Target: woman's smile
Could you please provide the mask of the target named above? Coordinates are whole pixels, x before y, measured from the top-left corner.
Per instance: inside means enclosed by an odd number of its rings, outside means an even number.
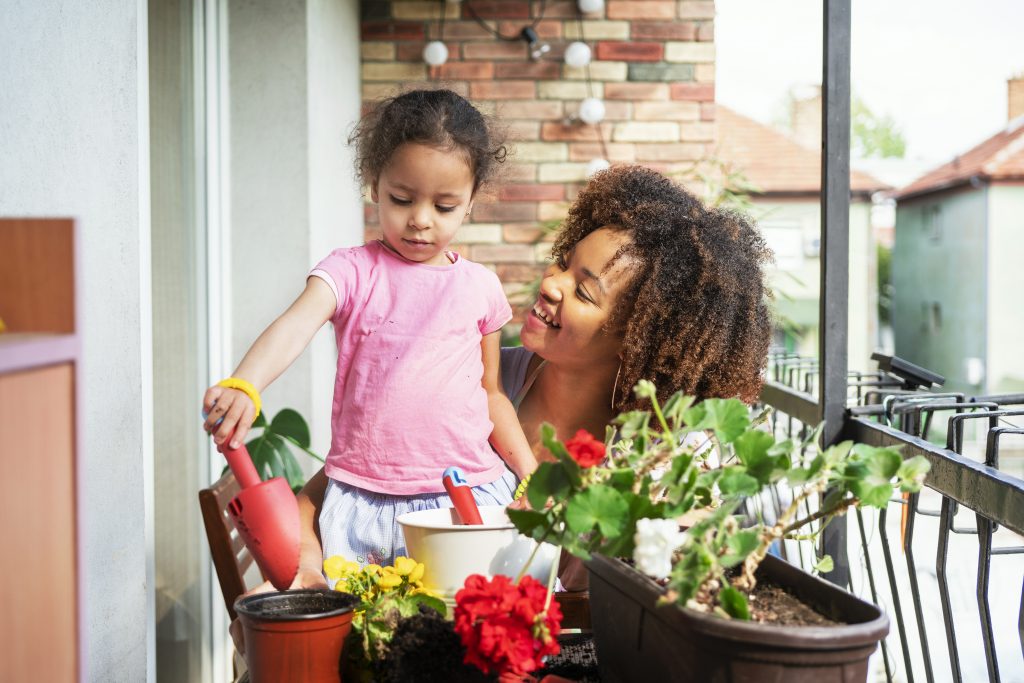
[[[530,317],[535,318],[542,322],[546,326],[557,330],[561,328],[561,326],[556,320],[554,313],[546,310],[542,302],[538,300],[538,301],[530,312]]]

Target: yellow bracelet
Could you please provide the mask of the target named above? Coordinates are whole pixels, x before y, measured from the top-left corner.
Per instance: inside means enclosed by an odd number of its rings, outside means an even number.
[[[250,382],[239,378],[231,377],[218,382],[217,386],[238,390],[246,394],[253,402],[255,409],[254,419],[261,413],[261,401],[260,394]]]
[[[514,501],[519,499],[525,494],[532,475],[532,473],[521,480],[518,485],[514,495]]]

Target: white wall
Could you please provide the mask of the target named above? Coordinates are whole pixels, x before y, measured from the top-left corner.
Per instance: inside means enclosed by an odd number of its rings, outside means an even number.
[[[151,547],[146,541],[151,515],[150,467],[152,463],[149,292],[148,118],[146,4],[132,0],[97,0],[86,3],[28,0],[4,4],[0,22],[0,216],[70,216],[77,221],[79,232],[79,330],[83,345],[83,405],[79,406],[82,433],[78,478],[80,585],[84,590],[81,638],[85,644],[81,679],[91,681],[142,681],[152,671],[153,631],[148,619],[152,592],[147,584]],[[74,549],[67,549],[70,568]]]
[[[358,118],[360,106],[359,8],[357,0],[295,0],[255,4],[241,0],[229,1],[229,42],[232,283],[232,363],[236,363],[262,330],[301,293],[308,270],[334,247],[362,244],[362,206],[352,172],[352,153],[346,143],[348,130]],[[334,377],[334,343],[328,327],[324,329],[307,352],[264,394],[270,414],[284,407],[294,407],[313,422],[313,450],[325,454],[330,442],[329,420]]]

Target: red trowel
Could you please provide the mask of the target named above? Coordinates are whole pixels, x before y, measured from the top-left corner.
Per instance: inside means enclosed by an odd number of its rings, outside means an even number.
[[[233,450],[228,446],[230,438],[219,447],[242,490],[227,505],[228,511],[240,535],[262,572],[279,591],[289,588],[298,571],[300,548],[300,520],[297,500],[286,480],[279,476],[264,482],[260,479],[245,445]]]

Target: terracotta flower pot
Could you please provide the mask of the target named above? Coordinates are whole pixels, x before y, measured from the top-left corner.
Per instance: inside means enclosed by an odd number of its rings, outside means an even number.
[[[240,598],[233,605],[242,623],[246,648],[246,657],[251,683],[284,683],[290,681],[312,683],[337,683],[341,681],[341,657],[345,639],[350,631],[353,609],[359,602],[354,595],[323,589],[308,589],[266,593]]]
[[[869,656],[875,651],[878,641],[888,633],[888,620],[878,607],[775,557],[767,556],[758,571],[758,576],[767,577],[792,594],[819,607],[828,616],[844,625],[824,627],[802,627],[767,625],[720,618],[671,605],[656,605],[664,590],[656,583],[619,560],[596,556],[587,565],[590,572],[590,597],[594,636],[601,678],[605,683],[648,680],[711,683],[782,681],[789,683],[850,683],[867,680]]]

